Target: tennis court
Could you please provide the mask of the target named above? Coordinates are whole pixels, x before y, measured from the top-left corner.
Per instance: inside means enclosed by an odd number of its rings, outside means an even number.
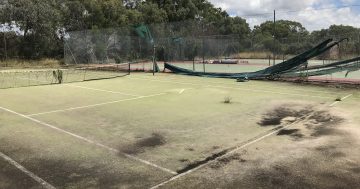
[[[131,73],[131,75],[109,79],[4,89],[0,89],[0,188],[245,188],[271,186],[281,188],[293,188],[298,184],[311,187],[326,188],[327,181],[337,182],[339,187],[345,186],[355,188],[360,185],[360,155],[359,140],[360,126],[359,106],[360,94],[358,90],[332,86],[326,87],[279,82],[253,81],[238,84],[233,80],[213,78],[190,77],[163,73],[159,74]],[[311,181],[310,175],[316,179]]]

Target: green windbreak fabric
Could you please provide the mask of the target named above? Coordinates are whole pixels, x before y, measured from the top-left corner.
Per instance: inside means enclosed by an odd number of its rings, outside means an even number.
[[[165,63],[165,68],[175,73],[188,75],[199,76],[211,77],[234,78],[239,78],[246,77],[250,79],[257,79],[272,78],[277,77],[281,74],[298,67],[306,63],[310,59],[319,55],[323,53],[342,42],[344,39],[331,43],[334,40],[328,39],[316,46],[301,54],[279,64],[269,67],[265,69],[253,72],[235,73],[220,73],[202,72],[198,72],[182,68],[169,64]]]
[[[296,71],[286,72],[281,74],[280,77],[301,77],[318,76],[331,74],[339,72],[351,72],[355,71],[360,70],[360,57],[356,57],[356,58],[351,59],[333,63],[331,64],[313,67],[309,69],[295,70]]]

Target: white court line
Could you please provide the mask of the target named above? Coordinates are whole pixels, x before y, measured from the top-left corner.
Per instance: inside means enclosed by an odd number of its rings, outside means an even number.
[[[17,112],[11,110],[3,107],[0,107],[0,109],[1,109],[7,112],[14,114],[32,121],[39,124],[53,129],[58,131],[69,135],[84,141],[86,142],[97,146],[108,150],[117,153],[119,153],[125,156],[126,157],[148,165],[154,167],[171,174],[176,175],[177,173],[173,171],[168,169],[152,163],[148,161],[138,158],[129,154],[121,152],[118,150],[100,143],[81,136],[68,131],[62,129],[52,125],[33,118]]]
[[[310,90],[298,89],[291,89],[291,90],[303,92],[312,92],[316,93],[333,94],[339,94],[335,92],[319,91]],[[220,82],[212,82],[207,80],[206,82],[212,84],[222,84],[235,86],[239,86],[243,87],[243,85],[239,84],[230,83]],[[167,77],[167,80],[175,80],[179,81],[179,78],[178,78],[171,76],[167,76],[169,77],[173,77],[169,79]],[[211,78],[197,77],[200,80],[213,79],[215,78]],[[284,90],[284,88],[278,87],[271,87],[271,89],[275,89]],[[153,77],[145,76],[140,76],[137,78],[151,78]],[[247,85],[245,86],[250,87],[256,90],[256,89],[257,88],[252,85]],[[287,87],[289,86],[285,86],[283,87]],[[270,87],[265,87],[268,88]]]
[[[126,93],[114,91],[107,90],[94,88],[81,86],[72,84],[62,84],[65,86],[80,88],[90,90],[105,92],[110,93],[116,94],[120,94],[130,96],[139,97],[142,95],[137,95]],[[48,81],[44,81],[35,79],[24,78],[18,77],[17,78],[25,80],[31,80],[41,82],[45,82],[49,83]]]
[[[201,165],[193,169],[191,169],[183,173],[177,175],[173,177],[168,180],[161,183],[150,188],[151,189],[156,189],[166,184],[179,178],[189,174],[197,170],[202,168],[202,167],[206,166],[211,163],[223,157],[225,155],[221,156],[220,156]],[[278,132],[283,129],[285,129],[299,122],[294,122],[290,124],[281,128],[275,130],[263,136],[244,144],[232,150],[225,154],[227,155],[231,154],[235,152],[252,144],[262,140]],[[304,117],[309,117],[311,114],[307,116],[305,116],[301,119],[304,119]]]
[[[330,105],[328,106],[332,107],[339,103],[339,102],[344,100],[352,96],[354,94],[350,94],[340,99],[340,101],[336,101]]]
[[[18,169],[37,182],[45,188],[48,189],[55,189],[55,187],[50,184],[30,171],[28,170],[24,167],[18,163],[14,160],[9,157],[1,152],[0,153],[0,157],[1,157],[6,161],[17,168]]]
[[[126,93],[114,91],[107,90],[94,88],[81,86],[77,85],[69,84],[64,84],[67,86],[80,88],[90,90],[105,92],[110,93],[116,94],[120,94],[130,96],[137,97],[141,97],[141,95],[137,95]]]
[[[55,110],[44,112],[32,114],[25,115],[30,117],[35,116],[42,115],[46,114],[55,113],[68,111],[82,109],[94,107],[100,106],[117,103],[122,102],[129,101],[146,98],[158,96],[168,94],[166,93],[161,93],[152,95],[144,96],[140,96],[138,97],[125,99],[113,101],[101,103],[89,105],[76,107]]]
[[[190,85],[202,86],[211,87],[223,88],[241,90],[246,91],[257,92],[268,93],[284,95],[302,96],[305,97],[322,98],[324,98],[328,99],[329,98],[334,98],[332,97],[324,96],[308,95],[292,93],[278,92],[265,90],[249,89],[240,88],[234,87],[230,87],[214,85],[209,85],[199,84],[187,82],[181,82],[167,81],[153,80],[137,78],[129,78],[131,79],[140,80],[144,80],[154,82],[159,82],[172,83]]]
[[[314,115],[317,112],[313,112],[308,115],[302,116],[299,120],[299,121],[294,122],[275,130],[267,134],[255,139],[248,142],[240,146],[239,146],[228,152],[224,155],[220,156],[201,165],[193,169],[191,169],[183,173],[177,175],[161,183],[150,188],[151,189],[156,189],[162,186],[179,178],[189,174],[203,167],[208,165],[208,164],[212,163],[225,156],[233,153],[250,145],[260,141],[280,131],[281,130],[288,128],[296,124],[301,122]]]
[[[179,94],[181,94],[187,90],[191,90],[193,88],[183,88],[185,89],[181,89],[179,92]]]

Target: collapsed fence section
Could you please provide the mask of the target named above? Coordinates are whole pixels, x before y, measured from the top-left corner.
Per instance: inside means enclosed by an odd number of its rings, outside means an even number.
[[[315,46],[322,41],[330,38],[336,41],[347,38],[329,50],[307,60],[307,65],[311,66],[328,64],[357,56],[360,52],[360,33],[353,32],[335,35],[331,33],[314,33],[310,35],[306,30],[295,23],[290,33],[262,33],[259,28],[266,28],[265,24],[272,26],[269,22],[254,29],[253,33],[246,35],[235,34],[223,35],[226,26],[216,28],[214,24],[194,20],[185,22],[165,23],[134,26],[119,28],[99,29],[69,32],[65,40],[65,63],[71,65],[75,64],[102,65],[130,64],[130,71],[170,71],[164,69],[164,63],[171,64],[194,72],[213,73],[238,73],[258,71],[291,59],[297,55]],[[346,77],[357,78],[358,72],[356,71],[346,74],[342,74],[338,73],[330,73],[325,75],[347,78]],[[279,21],[278,26],[286,23]]]

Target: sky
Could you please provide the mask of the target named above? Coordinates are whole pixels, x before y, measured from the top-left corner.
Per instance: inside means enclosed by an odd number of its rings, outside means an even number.
[[[228,12],[232,16],[239,16],[245,18],[251,27],[258,25],[263,22],[269,20],[273,20],[273,10],[277,10],[276,19],[284,19],[296,21],[302,23],[305,28],[310,31],[318,30],[328,28],[329,26],[334,24],[339,25],[348,25],[360,28],[360,0],[208,0],[217,7],[220,7]],[[345,7],[350,5],[352,7]]]

